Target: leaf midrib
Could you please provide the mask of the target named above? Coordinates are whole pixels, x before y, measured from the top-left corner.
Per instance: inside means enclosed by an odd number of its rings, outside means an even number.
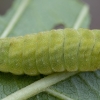
[[[3,32],[1,36],[1,38],[4,38],[8,36],[8,33],[9,35],[11,31],[14,27],[17,22],[18,22],[19,18],[20,18],[27,7],[29,3],[31,0],[22,0],[22,1],[17,10],[11,19],[11,22],[10,20],[7,26]]]

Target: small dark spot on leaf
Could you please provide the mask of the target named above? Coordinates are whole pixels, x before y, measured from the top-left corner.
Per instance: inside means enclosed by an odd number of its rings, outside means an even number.
[[[11,6],[14,0],[0,0],[0,15],[4,15]]]
[[[53,29],[64,29],[65,27],[65,25],[63,24],[58,24],[56,25],[55,25]]]
[[[41,74],[40,73],[40,77],[43,78],[44,78],[45,75]]]

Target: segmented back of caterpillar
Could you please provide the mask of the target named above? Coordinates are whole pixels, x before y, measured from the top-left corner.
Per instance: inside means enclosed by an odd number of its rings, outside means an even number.
[[[80,29],[76,30],[67,28],[67,29],[54,30],[45,32],[41,32],[37,34],[22,36],[24,37],[14,37],[10,38],[0,39],[0,71],[7,72],[9,72],[20,75],[21,74],[33,75],[44,74],[50,74],[54,72],[58,72],[67,71],[71,72],[72,71],[93,71],[97,69],[100,69],[100,30],[96,30]]]

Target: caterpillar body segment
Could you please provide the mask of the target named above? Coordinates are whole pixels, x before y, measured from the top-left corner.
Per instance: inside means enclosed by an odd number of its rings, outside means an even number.
[[[8,41],[10,41],[9,49],[8,53],[9,52],[8,56],[8,60],[9,64],[8,63],[9,71],[10,72],[16,74],[23,74],[24,72],[23,73],[22,59],[22,54],[23,50],[22,52],[23,38],[21,37],[14,38],[16,37],[12,38]]]
[[[6,38],[7,39],[1,39],[0,42],[0,71],[7,72],[9,72],[9,59],[8,61],[9,57],[9,53],[10,43],[10,39]]]
[[[100,69],[100,30],[92,30],[93,34],[94,32],[95,39],[95,43],[92,50],[91,55],[91,64],[92,66],[90,67],[93,67],[93,70]]]
[[[49,54],[51,67],[54,72],[60,72],[65,70],[64,63],[64,58],[63,55],[64,57],[63,51],[64,39],[64,35],[62,30],[56,31],[57,30],[52,30],[50,34],[49,50]]]
[[[78,52],[80,40],[80,36],[79,32],[75,31],[77,30],[69,29],[64,29],[64,38],[65,36],[64,43],[64,54],[65,68],[67,71],[77,71],[78,69]]]
[[[20,75],[21,74],[33,75],[43,74],[45,75],[50,74],[56,72],[69,71],[67,72],[78,71],[94,71],[98,69],[100,69],[100,30],[96,30],[80,29],[76,30],[68,28],[65,29],[53,30],[45,32],[41,32],[37,34],[33,34],[20,37],[15,37],[0,39],[0,71],[6,72],[10,72],[14,74]]]
[[[90,71],[94,70],[94,66],[91,65],[91,56],[92,50],[95,44],[95,35],[92,31],[85,29],[83,32],[82,29],[79,29],[78,32],[79,32],[81,36],[80,39],[81,39],[79,49],[78,56],[79,66],[78,64],[79,68],[78,66],[79,71],[83,71],[83,70],[87,71],[91,70]]]
[[[27,35],[23,37],[22,53],[22,62],[23,72],[28,75],[36,75],[40,73],[38,71],[37,68],[36,64],[37,66],[36,61],[36,57],[37,43],[36,45],[37,41],[37,35]]]
[[[50,64],[49,50],[50,35],[48,32],[46,32],[48,33],[43,32],[45,33],[40,33],[37,35],[37,39],[36,46],[37,46],[36,51],[36,65],[39,72],[39,73],[44,74],[51,74],[53,71]]]

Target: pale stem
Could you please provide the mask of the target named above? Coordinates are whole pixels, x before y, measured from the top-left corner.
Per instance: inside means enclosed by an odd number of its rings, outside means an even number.
[[[74,29],[78,29],[81,25],[83,21],[88,13],[89,9],[88,5],[85,5],[81,11],[81,12],[78,17],[76,21],[76,22],[73,27]]]

